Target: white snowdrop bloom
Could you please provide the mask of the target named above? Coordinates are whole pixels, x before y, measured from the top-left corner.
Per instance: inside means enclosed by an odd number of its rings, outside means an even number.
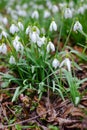
[[[39,36],[40,32],[40,31],[38,27],[37,26],[33,26],[32,29],[33,30],[37,31],[35,32],[38,33]]]
[[[17,51],[22,51],[23,53],[24,48],[21,42],[18,42],[15,47],[16,51],[19,52]]]
[[[52,31],[57,31],[57,25],[55,21],[53,20],[50,25],[49,30]]]
[[[12,64],[16,64],[16,62],[14,56],[11,56],[9,60],[9,63]]]
[[[44,13],[44,18],[47,18],[51,16],[51,13],[47,10],[45,10]]]
[[[84,14],[85,10],[84,6],[83,6],[81,7],[77,10],[78,15],[79,14]]]
[[[69,2],[69,7],[73,8],[72,7],[74,6],[74,2],[72,1]]]
[[[28,4],[26,3],[24,3],[22,7],[24,8],[22,9],[27,9],[28,8]]]
[[[7,9],[7,13],[10,14],[12,10],[11,7],[8,7]]]
[[[85,4],[83,5],[85,10],[87,10],[87,4]]]
[[[35,10],[32,14],[31,16],[34,20],[34,18],[37,19],[39,18],[39,14],[37,10]]]
[[[67,5],[67,3],[65,2],[61,3],[59,3],[60,10],[61,9],[62,9],[66,7]]]
[[[24,27],[22,23],[20,22],[18,22],[18,26],[20,30],[21,29],[23,32],[24,28]]]
[[[27,15],[26,11],[21,9],[20,11],[19,9],[17,14],[20,16],[25,17],[27,16]]]
[[[38,33],[35,31],[33,31],[33,32],[29,34],[30,38],[33,43],[36,43],[39,37]]]
[[[50,51],[54,52],[55,51],[55,47],[53,43],[50,41],[47,46],[47,50],[48,54]]]
[[[17,14],[13,13],[15,12],[11,12],[11,15],[12,19],[16,20],[17,22],[18,18]]]
[[[48,8],[48,9],[52,9],[52,5],[51,1],[47,0],[46,4]]]
[[[7,54],[7,47],[5,43],[3,43],[0,47],[0,53],[5,54]]]
[[[45,34],[46,33],[45,28],[41,28],[42,35],[43,34]]]
[[[31,26],[28,26],[26,29],[26,34],[28,35],[31,31]]]
[[[76,21],[73,27],[73,31],[80,31],[78,30],[82,31],[82,26],[79,21]]]
[[[9,24],[8,23],[8,20],[5,16],[2,20],[2,21],[4,24],[5,25]]]
[[[62,62],[59,67],[61,68],[62,67],[65,65],[67,66],[68,71],[71,71],[71,63],[69,59],[70,58],[65,58]]]
[[[52,11],[53,13],[57,13],[59,10],[58,6],[54,5],[52,7]]]
[[[4,31],[2,31],[1,35],[5,37],[6,39],[8,35],[8,33]]]
[[[19,31],[18,27],[14,24],[13,23],[10,27],[10,33],[13,34]]]
[[[13,41],[13,46],[17,52],[21,50],[22,52],[24,48],[22,44],[19,40],[20,40],[19,36],[16,36],[14,40]]]
[[[60,66],[58,65],[60,64],[58,60],[55,58],[52,63],[52,65],[55,69]]]
[[[64,17],[65,19],[70,18],[72,18],[73,14],[72,16],[72,10],[70,8],[66,8],[64,12]]]
[[[44,9],[44,6],[43,5],[39,5],[38,8],[40,10]]]
[[[37,45],[40,47],[45,43],[46,39],[44,36],[43,37],[39,37],[37,41]]]

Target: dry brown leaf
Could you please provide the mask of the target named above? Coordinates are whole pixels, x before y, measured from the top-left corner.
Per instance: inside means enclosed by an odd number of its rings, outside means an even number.
[[[66,109],[64,113],[61,117],[64,118],[66,118],[72,111],[74,107],[71,103]]]
[[[3,98],[3,94],[1,94],[0,97],[0,102],[2,102]]]
[[[55,119],[56,118],[57,114],[56,112],[55,109],[51,108],[50,113],[48,114],[47,120],[48,122],[53,122]],[[49,114],[50,114],[50,115]]]
[[[55,121],[56,121],[60,124],[58,125],[71,125],[75,123],[79,123],[81,121],[77,120],[66,119],[58,117],[57,117]]]
[[[76,123],[69,126],[65,126],[68,128],[82,128],[82,125],[80,123]]]
[[[81,109],[80,108],[76,108],[74,107],[71,113],[72,116],[79,117],[84,117],[85,116]]]
[[[86,107],[87,107],[87,100],[83,101],[80,103]]]
[[[43,105],[39,104],[36,110],[37,113],[41,118],[45,119],[47,114],[46,113],[46,109]]]
[[[76,45],[74,47],[75,50],[81,53],[82,53],[83,49],[83,48]]]

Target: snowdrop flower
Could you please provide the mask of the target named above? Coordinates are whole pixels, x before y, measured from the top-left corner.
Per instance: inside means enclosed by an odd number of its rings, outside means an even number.
[[[5,43],[3,43],[0,47],[0,53],[5,54],[7,54],[7,47]]]
[[[22,51],[22,53],[24,48],[23,45],[22,46],[21,42],[18,42],[16,46],[15,47],[16,51],[19,52],[17,51]]]
[[[2,21],[4,24],[5,25],[9,24],[8,23],[8,20],[5,16],[2,20]]]
[[[52,11],[53,13],[57,13],[59,10],[59,8],[55,5],[52,6]]]
[[[41,28],[42,35],[43,34],[45,34],[46,33],[45,28]]]
[[[61,9],[62,9],[66,7],[67,5],[67,3],[65,2],[61,3],[59,3],[60,10]]]
[[[10,27],[10,33],[13,34],[19,31],[18,27],[14,24],[13,23]]]
[[[50,51],[54,52],[55,51],[55,47],[53,43],[50,41],[47,46],[47,50],[48,54]]]
[[[12,64],[16,64],[16,62],[14,56],[11,56],[9,60],[9,63]]]
[[[44,36],[41,38],[39,37],[37,41],[37,45],[40,47],[45,43],[46,39]]]
[[[2,36],[6,38],[7,38],[8,34],[3,30],[0,35],[0,39],[2,39]]]
[[[82,31],[82,26],[79,21],[76,21],[73,27],[73,31],[80,31],[78,30]]]
[[[55,21],[53,20],[50,25],[49,30],[52,31],[57,31],[57,25]]]
[[[33,26],[32,29],[33,30],[37,31],[35,32],[38,33],[39,36],[40,32],[40,31],[38,27],[37,26]]]
[[[23,32],[24,28],[24,27],[22,23],[20,22],[18,22],[18,26],[20,30],[21,29]]]
[[[38,33],[35,31],[33,31],[33,32],[29,34],[30,38],[33,43],[36,43],[39,37]]]
[[[28,26],[26,29],[26,34],[28,35],[31,31],[31,26]]]
[[[52,66],[56,69],[59,65],[59,61],[55,58],[52,63]]]
[[[8,35],[8,33],[4,31],[2,31],[1,35],[5,37],[6,39]]]
[[[65,60],[63,60],[59,67],[61,68],[62,66],[66,65],[69,72],[70,70],[71,72],[71,63],[69,59],[70,58],[65,58]]]
[[[65,19],[70,18],[72,18],[72,10],[70,8],[66,8],[64,14]]]
[[[72,1],[69,2],[69,7],[73,8],[72,7],[74,6],[74,2]]]
[[[79,14],[84,14],[85,10],[84,6],[83,6],[81,7],[77,10],[78,15]]]
[[[36,10],[32,13],[31,17],[37,19],[39,18],[39,14],[37,10]]]
[[[52,9],[52,5],[51,1],[48,0],[46,3],[47,7],[50,9]]]
[[[46,18],[50,17],[51,13],[47,10],[45,10],[44,13],[44,18]]]
[[[22,9],[19,9],[18,11],[18,15],[24,17],[28,16],[27,15],[26,11]]]
[[[13,41],[13,46],[17,52],[21,50],[22,51],[23,51],[23,47],[24,48],[21,42],[19,41],[20,39],[17,35]]]

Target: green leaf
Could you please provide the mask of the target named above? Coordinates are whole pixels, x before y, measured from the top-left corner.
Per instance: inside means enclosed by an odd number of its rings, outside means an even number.
[[[15,125],[16,130],[22,130],[21,125],[17,124],[18,125]]]
[[[14,102],[18,96],[19,95],[19,91],[20,87],[19,86],[16,90],[12,99],[12,102]]]

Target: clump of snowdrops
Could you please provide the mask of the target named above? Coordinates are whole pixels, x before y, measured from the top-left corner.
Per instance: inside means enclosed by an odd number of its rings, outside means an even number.
[[[84,33],[83,28],[77,17],[80,13],[82,16],[87,8],[86,4],[85,6],[84,4],[84,0],[83,2],[81,1],[82,6],[78,8],[77,13],[74,7],[75,3],[73,1],[68,4],[69,7],[67,7],[67,3],[59,3],[58,6],[56,4],[52,5],[51,1],[46,1],[47,10],[41,3],[36,4],[32,2],[28,3],[28,4],[25,2],[17,4],[16,2],[16,7],[12,10],[12,6],[15,1],[12,4],[12,1],[10,0],[10,3],[8,3],[8,8],[6,8],[7,12],[10,16],[10,19],[14,19],[12,20],[9,26],[9,31],[7,31],[8,26],[9,22],[8,23],[8,18],[6,17],[1,16],[1,21],[2,25],[0,28],[1,31],[0,36],[1,43],[0,48],[1,57],[6,63],[9,70],[7,74],[0,73],[3,77],[1,77],[5,80],[0,87],[4,88],[9,86],[12,87],[12,83],[16,84],[17,88],[11,101],[15,101],[17,97],[27,89],[31,89],[37,92],[39,96],[39,98],[46,92],[50,89],[50,90],[59,95],[60,95],[63,100],[64,100],[66,96],[70,96],[69,97],[76,106],[80,102],[81,96],[78,90],[80,86],[80,80],[73,76],[73,68],[75,67],[79,68],[79,67],[74,61],[74,59],[72,53],[74,53],[83,58],[78,52],[72,50],[71,48],[67,47],[67,45],[69,41],[70,35],[71,37],[74,32],[74,35],[78,35],[79,32],[83,37],[86,37],[86,33]],[[67,37],[63,39],[65,40],[63,49],[59,52],[59,46],[62,36]],[[58,37],[58,41],[56,46],[54,45],[53,40],[56,37]],[[34,8],[30,10],[28,10],[28,6],[32,6]],[[68,88],[64,86],[66,81],[67,82]],[[64,24],[67,22],[68,23],[69,21],[70,26]],[[69,49],[65,49],[66,47],[70,49],[70,51],[67,50]],[[64,29],[66,29],[67,27],[67,31],[63,30]],[[65,32],[68,31],[68,34]],[[51,16],[52,13],[52,18]],[[60,22],[59,20],[60,17]]]

